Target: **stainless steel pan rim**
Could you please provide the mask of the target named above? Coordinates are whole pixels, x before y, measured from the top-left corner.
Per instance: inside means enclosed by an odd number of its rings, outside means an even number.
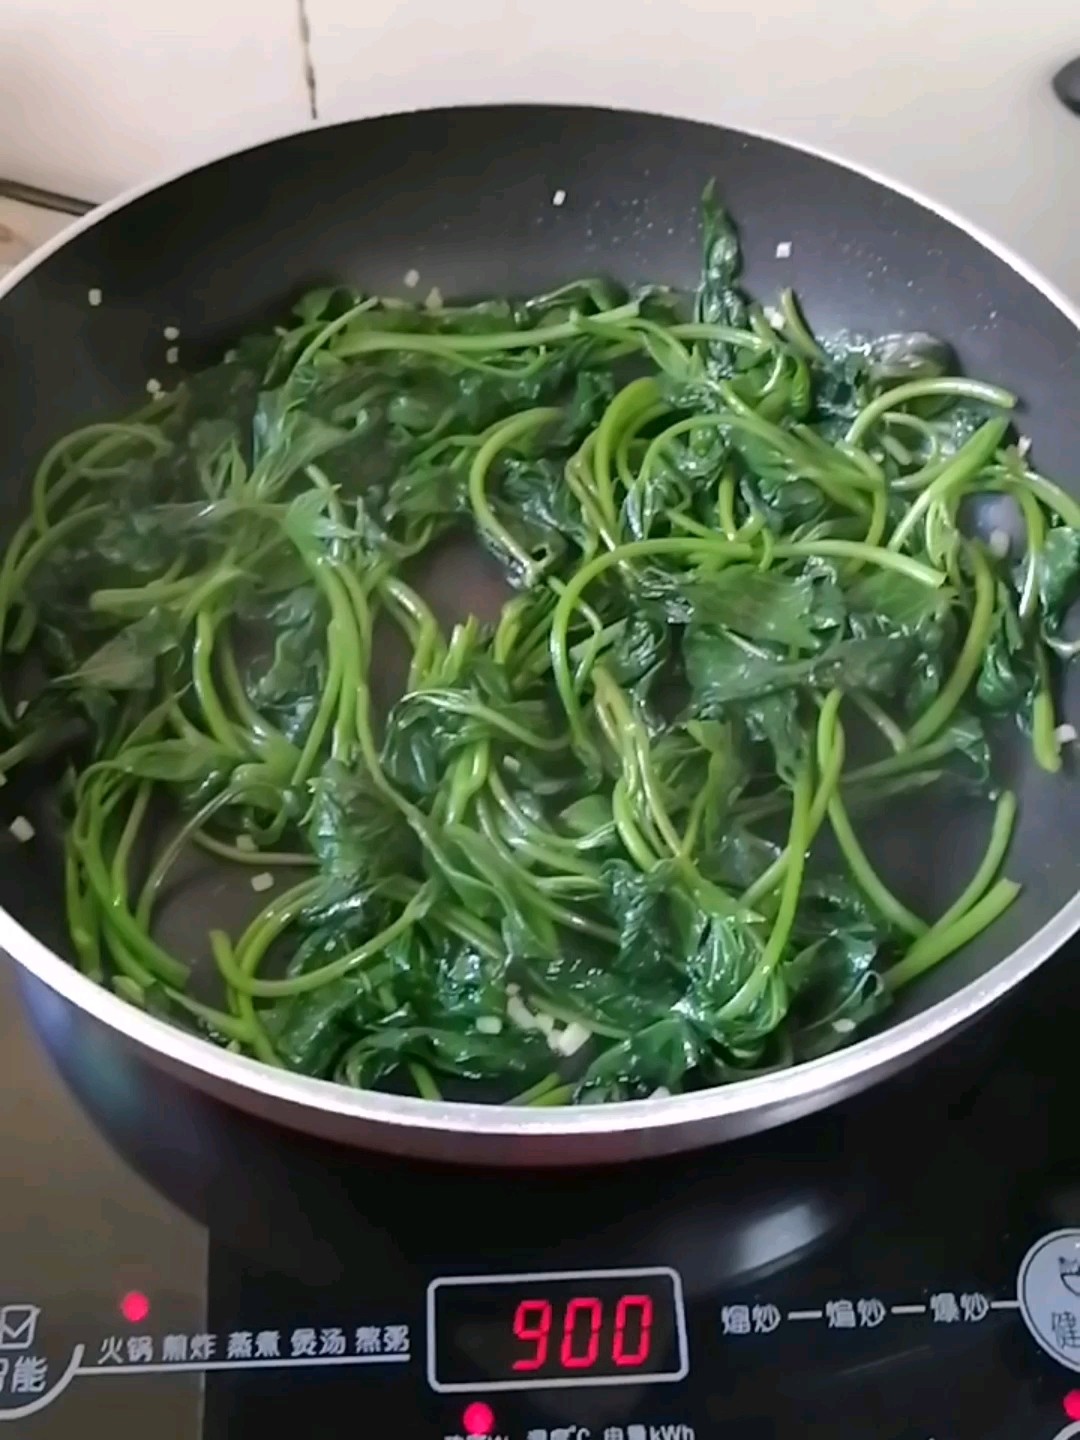
[[[752,1112],[774,1112],[776,1121],[795,1116],[881,1077],[978,1016],[1050,958],[1080,927],[1080,898],[1078,894],[1022,945],[983,976],[929,1008],[843,1050],[794,1067],[725,1086],[671,1097],[553,1110],[434,1101],[363,1091],[277,1069],[228,1051],[143,1012],[82,975],[0,907],[0,948],[66,1000],[181,1071],[196,1072],[192,1078],[206,1090],[234,1090],[332,1119],[334,1133],[345,1139],[353,1123],[377,1144],[376,1133],[387,1128],[420,1136],[474,1136],[481,1140],[585,1140],[590,1136],[631,1136],[670,1127],[686,1135],[699,1131],[704,1140],[755,1128]],[[872,169],[810,145],[797,144],[769,132],[729,126],[757,138],[789,146],[863,176],[910,199],[973,237],[1034,287],[1080,331],[1080,311],[1061,291],[1013,251],[946,207]],[[185,165],[174,173],[131,188],[67,228],[0,280],[0,299],[71,239],[141,196],[202,167]],[[675,115],[670,118],[701,121],[696,115]]]
[[[0,947],[58,994],[125,1036],[183,1069],[196,1071],[215,1089],[215,1082],[349,1121],[451,1135],[566,1138],[651,1131],[669,1126],[692,1129],[714,1122],[732,1121],[755,1110],[776,1110],[777,1121],[813,1107],[815,1097],[838,1096],[888,1072],[913,1053],[924,1051],[986,1010],[1046,961],[1080,926],[1080,897],[1076,897],[1032,938],[982,978],[937,1005],[848,1048],[792,1068],[711,1089],[646,1100],[554,1109],[442,1102],[364,1091],[278,1069],[230,1052],[141,1011],[82,975],[8,915],[0,910]]]

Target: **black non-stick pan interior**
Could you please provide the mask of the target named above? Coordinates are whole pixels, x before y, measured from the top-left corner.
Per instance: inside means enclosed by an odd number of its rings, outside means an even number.
[[[0,300],[0,540],[22,513],[32,466],[51,441],[82,422],[123,412],[144,397],[148,377],[168,382],[166,325],[178,327],[184,367],[214,359],[239,333],[272,317],[292,294],[315,282],[339,276],[364,289],[405,295],[408,271],[447,298],[535,291],[588,272],[691,288],[699,266],[698,207],[703,185],[712,177],[741,231],[747,288],[766,302],[790,283],[818,333],[926,330],[952,341],[967,372],[1017,391],[1037,465],[1080,498],[1080,339],[1075,323],[1030,280],[964,230],[867,176],[779,143],[708,126],[637,114],[556,107],[503,107],[417,113],[315,130],[222,160],[123,204],[64,244]],[[1031,765],[1023,737],[1013,735],[1003,749],[1002,777],[1019,789],[1022,816],[1008,871],[1025,885],[1022,898],[989,932],[904,997],[906,1012],[953,992],[1006,956],[1053,917],[1080,887],[1080,813],[1074,776],[1046,777]],[[964,884],[980,856],[990,815],[984,802],[933,809],[922,802],[879,812],[865,838],[871,854],[904,899],[931,915],[940,912]],[[35,816],[39,837],[22,847],[0,830],[0,903],[59,952],[67,953],[59,859],[47,773],[37,772],[0,791],[6,819],[22,810]],[[191,959],[204,955],[208,896],[221,897],[222,878],[210,876],[172,905],[168,940]],[[1080,677],[1074,676],[1063,695],[1063,719],[1080,715]],[[464,572],[451,578],[460,597],[482,577]]]

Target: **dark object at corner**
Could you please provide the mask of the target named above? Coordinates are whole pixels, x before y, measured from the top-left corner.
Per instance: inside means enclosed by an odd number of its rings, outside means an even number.
[[[1080,115],[1080,56],[1062,67],[1055,76],[1053,82],[1054,91],[1063,104],[1075,114]]]

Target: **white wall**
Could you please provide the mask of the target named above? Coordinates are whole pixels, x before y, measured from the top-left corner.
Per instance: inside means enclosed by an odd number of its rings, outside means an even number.
[[[711,0],[347,0],[306,0],[320,116],[325,120],[452,101],[568,100],[649,108],[760,128],[829,148],[920,188],[971,216],[1028,255],[1063,285],[1080,296],[1080,118],[1070,116],[1049,93],[1053,70],[1080,52],[1080,0],[829,0],[766,0],[736,7]],[[59,8],[36,0],[0,0],[0,174],[99,198],[148,175],[309,123],[300,17],[304,0],[189,0],[166,9],[158,0],[68,0]]]
[[[300,59],[296,0],[83,0],[0,0],[0,175],[98,200],[156,173],[191,164],[309,122]]]

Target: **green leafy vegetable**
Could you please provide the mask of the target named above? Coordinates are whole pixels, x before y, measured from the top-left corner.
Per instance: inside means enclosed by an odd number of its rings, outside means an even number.
[[[1074,653],[1067,614],[1080,593],[1080,508],[1008,442],[1009,394],[955,374],[950,347],[924,334],[818,341],[787,292],[772,323],[741,291],[738,235],[709,188],[703,205],[704,272],[690,319],[669,292],[586,279],[534,298],[421,308],[333,287],[310,291],[275,331],[242,339],[231,356],[125,421],[96,423],[57,442],[32,478],[30,511],[0,566],[0,632],[7,657],[45,680],[27,710],[0,696],[7,737],[0,772],[73,746],[65,893],[77,964],[125,998],[266,1061],[347,1084],[541,1104],[629,1099],[727,1082],[845,1045],[887,1008],[892,994],[990,924],[1016,894],[1000,875],[1016,815],[1012,795],[999,793],[984,861],[941,918],[913,915],[875,871],[858,837],[866,815],[901,791],[950,782],[995,795],[985,717],[1017,716],[1047,770],[1062,763],[1052,697],[1057,659]],[[208,934],[222,985],[215,1004],[187,993],[187,966],[159,940],[160,902],[180,858],[195,845],[243,874],[270,866],[289,877],[241,932]],[[967,499],[1004,494],[1025,522],[1025,553],[1002,556],[963,527]]]

